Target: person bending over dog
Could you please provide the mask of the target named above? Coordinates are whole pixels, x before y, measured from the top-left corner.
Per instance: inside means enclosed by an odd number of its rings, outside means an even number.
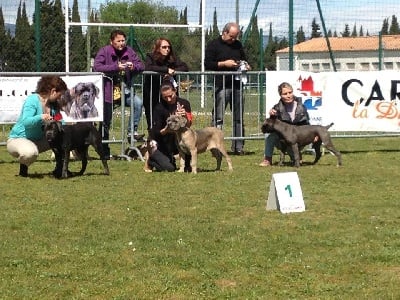
[[[152,146],[154,151],[150,151],[148,162],[147,162],[150,169],[154,169],[157,171],[167,171],[172,172],[176,170],[176,164],[174,156],[179,153],[176,142],[176,136],[174,132],[169,132],[166,128],[168,117],[172,114],[180,115],[187,118],[189,128],[192,122],[192,118],[190,102],[188,100],[178,97],[176,89],[169,80],[161,85],[160,90],[162,101],[157,104],[154,109],[152,127],[150,133],[151,138],[158,144],[156,146],[153,141]],[[185,171],[190,173],[190,155],[185,155]]]
[[[28,177],[28,166],[35,162],[39,153],[46,151],[50,149],[49,145],[42,129],[43,122],[49,120],[61,120],[61,115],[59,112],[59,106],[57,101],[67,90],[67,84],[58,76],[42,76],[38,82],[36,92],[28,96],[23,105],[19,118],[12,128],[7,141],[7,150],[11,155],[19,160],[20,166],[19,176]]]
[[[278,87],[278,92],[281,97],[278,103],[273,106],[269,112],[270,117],[275,117],[280,120],[289,124],[296,125],[309,125],[309,116],[306,107],[302,103],[301,98],[294,96],[293,92],[293,88],[288,82],[282,82]],[[281,138],[277,132],[272,132],[265,138],[265,142],[264,159],[259,165],[263,167],[270,166],[272,165],[272,157],[274,148],[279,142]],[[293,162],[293,154],[289,146],[288,152]]]

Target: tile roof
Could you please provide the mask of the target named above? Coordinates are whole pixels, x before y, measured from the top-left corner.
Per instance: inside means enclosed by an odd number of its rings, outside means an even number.
[[[379,47],[379,36],[366,36],[364,37],[329,37],[330,44],[332,51],[377,51]],[[328,51],[327,43],[325,37],[320,37],[311,39],[293,46],[293,52],[324,52]],[[383,48],[386,50],[400,50],[400,35],[383,35],[382,40]],[[276,51],[276,53],[284,53],[289,52],[289,47]]]

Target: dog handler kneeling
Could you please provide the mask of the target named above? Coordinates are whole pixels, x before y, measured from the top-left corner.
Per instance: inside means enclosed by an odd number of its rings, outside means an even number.
[[[151,130],[151,138],[156,141],[157,145],[153,142],[150,149],[148,163],[149,167],[158,171],[167,171],[172,172],[176,170],[176,164],[174,156],[178,154],[178,149],[176,143],[176,138],[175,133],[171,133],[166,129],[167,119],[171,114],[181,115],[187,118],[189,128],[192,122],[192,118],[190,102],[187,100],[177,96],[175,87],[171,83],[169,80],[161,85],[160,90],[162,101],[155,106],[153,114],[153,122]],[[190,172],[190,155],[185,155],[185,171]]]
[[[51,149],[45,137],[42,126],[44,121],[49,120],[60,120],[61,118],[57,101],[67,90],[67,84],[58,76],[43,76],[38,82],[36,92],[28,96],[23,105],[19,118],[12,128],[7,141],[7,150],[11,155],[19,160],[20,166],[19,176],[28,177],[28,167],[37,160],[38,154]]]
[[[273,106],[269,113],[270,115],[275,117],[284,122],[294,125],[309,125],[309,116],[306,107],[302,103],[300,98],[294,96],[293,92],[293,88],[288,82],[282,82],[278,87],[278,92],[281,98],[277,104]],[[280,137],[277,132],[272,132],[266,137],[265,141],[264,160],[258,165],[263,167],[272,165],[272,157],[275,145],[279,142]],[[293,154],[290,149],[287,150],[290,151],[289,155],[293,158]]]

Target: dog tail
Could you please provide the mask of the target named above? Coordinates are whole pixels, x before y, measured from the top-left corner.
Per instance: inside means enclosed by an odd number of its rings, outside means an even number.
[[[325,127],[327,130],[331,128],[334,124],[333,122],[331,123],[330,124],[325,126]]]

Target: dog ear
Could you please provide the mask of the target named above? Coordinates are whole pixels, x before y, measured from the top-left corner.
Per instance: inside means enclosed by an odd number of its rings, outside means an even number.
[[[71,89],[72,91],[71,93],[73,97],[74,97],[81,94],[85,84],[81,82],[77,84]]]
[[[100,90],[93,82],[92,85],[94,92],[95,97],[98,98]]]

